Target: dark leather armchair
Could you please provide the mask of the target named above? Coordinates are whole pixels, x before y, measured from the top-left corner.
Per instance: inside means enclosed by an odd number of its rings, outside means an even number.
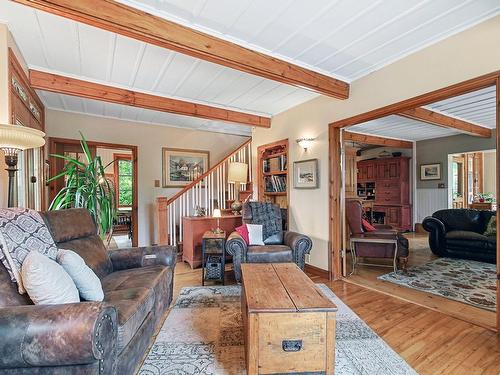
[[[312,246],[312,240],[307,236],[297,233],[289,231],[283,231],[282,216],[279,206],[265,202],[245,202],[242,211],[243,223],[248,224],[263,224],[264,246],[248,246],[239,233],[233,232],[229,237],[226,243],[226,251],[233,256],[233,265],[236,279],[239,283],[241,279],[241,263],[270,263],[295,262],[303,271],[305,264],[305,255],[310,253]]]
[[[493,211],[483,211],[468,209],[444,209],[436,212],[431,216],[424,219],[422,223],[425,230],[429,232],[429,245],[433,253],[440,257],[450,257],[480,261],[491,263],[496,263],[496,235],[486,236],[483,234],[492,216],[497,214]]]
[[[351,249],[353,257],[353,272],[355,264],[364,264],[357,261],[357,257],[370,258],[389,258],[393,259],[395,272],[397,268],[397,262],[401,262],[403,270],[406,270],[409,252],[409,244],[407,239],[395,229],[388,225],[374,225],[376,230],[371,232],[365,231],[362,224],[363,214],[363,208],[360,200],[350,199],[346,201],[346,214],[348,226],[351,234]]]
[[[134,374],[148,349],[156,331],[161,325],[172,298],[173,276],[176,258],[176,249],[168,246],[133,248],[107,251],[98,235],[96,226],[88,211],[81,208],[41,213],[58,247],[76,251],[100,278],[105,296],[103,302],[86,302],[58,305],[34,305],[27,295],[18,293],[16,284],[12,282],[6,269],[0,263],[0,374]]]

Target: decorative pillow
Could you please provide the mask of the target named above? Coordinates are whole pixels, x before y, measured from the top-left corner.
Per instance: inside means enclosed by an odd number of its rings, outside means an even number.
[[[236,228],[235,229],[241,236],[247,245],[249,244],[249,233],[246,225],[244,223],[243,225]]]
[[[495,215],[491,217],[487,225],[486,231],[484,233],[485,236],[495,236],[497,232],[497,226],[496,219],[496,215]]]
[[[263,226],[258,224],[246,224],[248,230],[249,238],[249,245],[260,245],[260,246],[264,245],[263,238]]]
[[[66,271],[56,262],[36,251],[32,251],[26,257],[22,265],[21,273],[24,287],[32,301],[36,304],[60,304],[80,302],[79,293],[73,281]]]
[[[88,301],[103,301],[104,295],[100,279],[97,276],[85,263],[85,262],[81,256],[71,250],[59,249],[57,256],[57,263],[62,266],[69,275],[75,284],[79,292],[81,298]]]
[[[366,220],[364,219],[362,219],[362,223],[363,229],[367,232],[372,232],[376,230],[376,228]]]
[[[44,221],[38,212],[34,210],[22,208],[10,208],[8,209],[0,209],[0,259],[8,271],[12,281],[18,283],[18,290],[20,294],[24,294],[25,290],[23,286],[21,274],[21,267],[26,256],[32,251],[36,251],[41,254],[55,260],[57,252],[57,248],[53,239]]]

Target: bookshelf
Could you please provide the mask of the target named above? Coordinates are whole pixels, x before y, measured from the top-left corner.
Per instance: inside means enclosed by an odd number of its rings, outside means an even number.
[[[288,166],[288,149],[289,143],[287,138],[279,141],[259,146],[257,149],[258,159],[258,197],[260,201],[266,201],[276,203],[282,208],[288,208],[288,193],[289,189]]]

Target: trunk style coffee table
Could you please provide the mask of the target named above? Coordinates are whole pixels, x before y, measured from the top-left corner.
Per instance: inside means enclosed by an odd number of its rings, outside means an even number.
[[[242,276],[242,311],[244,327],[247,375],[262,374],[305,373],[334,374],[335,350],[335,315],[337,308],[294,263],[249,264],[244,262],[241,266]]]

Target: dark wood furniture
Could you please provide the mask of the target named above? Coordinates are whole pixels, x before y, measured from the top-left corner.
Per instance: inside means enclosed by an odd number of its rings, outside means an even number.
[[[205,232],[217,228],[217,219],[212,217],[200,217],[186,216],[182,218],[183,232],[183,240],[182,238],[183,250],[182,261],[186,262],[193,268],[201,267],[202,262],[202,238]],[[236,228],[242,224],[242,219],[240,215],[229,215],[220,217],[220,228],[227,233],[232,233]]]
[[[474,202],[469,205],[470,210],[471,209],[479,210],[496,211],[497,209],[497,205],[496,203],[488,202]]]
[[[211,231],[206,231],[202,237],[202,285],[205,285],[205,281],[221,281],[224,286],[225,256],[225,248],[226,232],[216,233],[210,230]]]
[[[315,373],[333,374],[335,361],[335,317],[337,308],[294,263],[242,264],[242,310],[246,355],[247,374]]]
[[[410,158],[406,157],[393,157],[359,161],[357,164],[358,196],[363,199],[371,200],[374,202],[373,211],[373,216],[376,223],[390,225],[399,230],[412,230],[411,210],[412,208],[410,204],[409,167]]]
[[[282,208],[288,208],[289,200],[288,195],[290,182],[288,175],[288,150],[289,144],[288,139],[278,141],[257,147],[257,154],[258,162],[257,166],[258,182],[258,200],[277,204]]]

